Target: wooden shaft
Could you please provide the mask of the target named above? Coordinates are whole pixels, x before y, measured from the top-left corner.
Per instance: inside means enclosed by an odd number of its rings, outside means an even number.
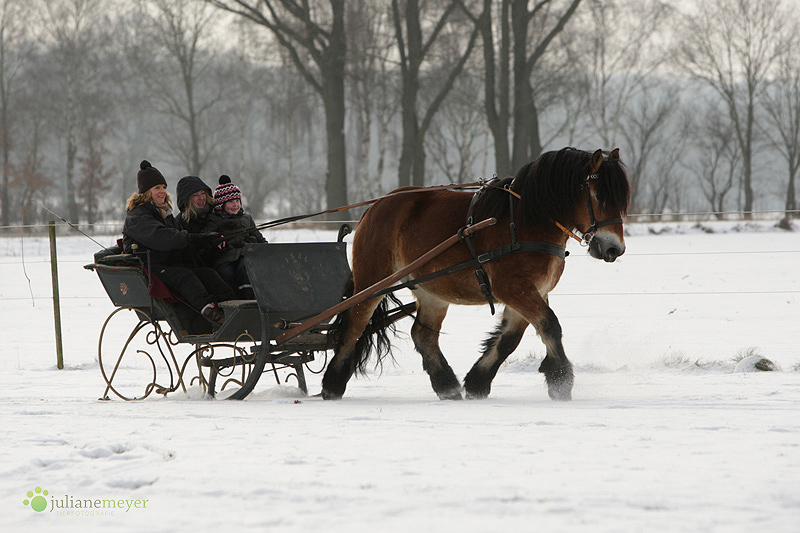
[[[381,290],[388,287],[431,260],[461,240],[462,236],[466,236],[495,224],[496,218],[490,218],[467,227],[459,234],[453,235],[400,270],[336,305],[309,319],[297,326],[283,333],[275,339],[278,345],[310,329],[316,325],[331,318],[339,313],[372,297]]]

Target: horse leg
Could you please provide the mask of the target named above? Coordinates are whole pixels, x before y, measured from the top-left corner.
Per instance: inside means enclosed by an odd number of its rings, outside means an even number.
[[[441,350],[438,342],[442,323],[446,315],[448,304],[420,290],[416,293],[418,308],[416,318],[411,330],[411,335],[416,349],[422,356],[424,369],[429,375],[432,387],[440,399],[461,399],[461,386],[452,369],[446,360]]]
[[[548,305],[546,296],[542,297],[534,290],[526,290],[517,286],[516,291],[505,290],[500,286],[496,286],[495,295],[508,307],[512,307],[517,313],[534,326],[546,348],[546,355],[539,368],[539,372],[544,374],[550,398],[554,400],[570,401],[574,380],[572,365],[566,357],[562,341],[562,329],[556,315]]]
[[[326,400],[337,400],[343,397],[349,379],[353,376],[361,360],[369,354],[363,353],[370,348],[362,337],[368,335],[365,330],[376,308],[380,302],[380,298],[375,298],[356,305],[345,312],[344,321],[340,324],[339,341],[334,355],[329,363],[322,380],[322,387],[321,396]]]
[[[503,313],[502,320],[494,332],[483,344],[484,349],[482,355],[467,374],[464,381],[467,399],[482,399],[489,396],[491,389],[491,383],[501,365],[513,351],[517,348],[528,325],[526,320],[510,307],[506,307]]]
[[[572,365],[567,358],[562,344],[562,329],[556,315],[545,302],[541,320],[535,324],[538,333],[546,348],[546,355],[539,368],[539,373],[544,373],[548,388],[548,394],[552,400],[567,401],[572,400],[571,393],[574,382],[574,377]]]
[[[574,377],[572,365],[568,360],[563,347],[561,326],[555,314],[549,306],[549,300],[547,294],[543,298],[545,309],[544,319],[536,329],[546,346],[546,355],[539,368],[539,372],[545,374],[545,378],[548,385],[548,394],[552,400],[568,401],[572,400],[571,393],[574,382]]]

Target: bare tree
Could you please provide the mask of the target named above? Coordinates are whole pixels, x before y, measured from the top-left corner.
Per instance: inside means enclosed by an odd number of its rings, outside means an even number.
[[[97,220],[98,216],[102,215],[100,204],[104,196],[111,188],[110,180],[116,169],[106,167],[105,160],[109,151],[96,143],[99,136],[89,133],[86,140],[86,157],[77,157],[80,164],[81,178],[78,183],[78,190],[82,197],[81,208],[86,214],[86,221],[91,227]]]
[[[539,117],[531,78],[536,76],[537,67],[557,35],[561,32],[577,10],[581,0],[571,0],[563,9],[553,8],[551,0],[543,0],[534,4],[532,9],[528,8],[529,1],[521,0],[512,0],[511,15],[511,25],[513,33],[513,58],[514,86],[512,168],[518,168],[541,153],[542,149],[539,127]],[[532,34],[537,37],[529,37],[529,25],[533,25]],[[529,49],[531,40],[535,44]]]
[[[455,87],[437,115],[431,127],[431,136],[428,144],[433,162],[450,183],[464,183],[475,179],[473,170],[481,153],[480,149],[481,141],[487,135],[484,111],[480,101],[475,100],[475,95],[480,93],[481,80],[476,77],[465,73],[456,80]]]
[[[580,57],[584,57],[586,100],[585,113],[589,120],[591,136],[600,138],[604,147],[615,147],[619,145],[625,116],[630,102],[641,100],[640,95],[647,99],[659,88],[647,82],[659,67],[664,63],[668,56],[661,51],[654,49],[654,43],[662,36],[659,30],[668,26],[671,10],[660,0],[624,0],[620,2],[591,2],[586,24],[581,26],[583,39],[576,39],[575,46],[584,47]],[[660,121],[665,107],[660,105],[661,111],[652,116]]]
[[[748,216],[752,213],[754,200],[753,183],[753,161],[756,139],[756,103],[761,90],[780,53],[785,24],[789,18],[782,8],[781,0],[709,0],[698,5],[696,14],[686,15],[683,19],[683,30],[679,43],[676,65],[715,91],[725,103],[742,159],[743,175],[742,181],[744,201],[740,207]]]
[[[466,19],[457,17],[466,12],[461,0],[452,0],[445,3],[440,11],[434,11],[434,3],[427,4],[418,0],[406,0],[401,4],[400,0],[392,0],[392,10],[402,81],[402,118],[403,138],[398,173],[398,186],[412,185],[421,186],[425,184],[425,158],[424,139],[433,119],[463,68],[472,51],[478,32],[478,27],[473,24],[462,24]],[[424,105],[420,100],[421,79],[424,63],[430,69],[438,69],[437,78],[444,81],[432,93],[425,109],[418,109]],[[460,44],[463,35],[458,31],[466,28],[469,32],[465,45],[454,53],[451,47],[444,63],[436,64],[435,48],[436,44]],[[426,36],[424,31],[426,27],[431,28]]]
[[[653,155],[665,151],[670,144],[674,150],[675,140],[686,139],[686,129],[672,122],[680,106],[679,88],[660,78],[654,77],[640,84],[641,92],[626,104],[625,112],[619,119],[619,133],[620,139],[611,141],[604,139],[605,146],[618,146],[620,141],[624,141],[623,151],[626,161],[630,161],[629,166],[629,176],[631,184],[631,207],[633,211],[643,209],[646,195],[645,191],[649,175],[652,182],[662,182],[665,178],[663,168],[654,164]],[[597,136],[602,139],[602,133]],[[681,148],[677,153],[683,153]]]
[[[704,113],[698,112],[693,116],[692,138],[698,149],[695,160],[684,164],[699,185],[703,197],[716,217],[722,219],[728,195],[733,189],[737,175],[740,171],[742,160],[740,146],[736,139],[735,128],[726,115],[715,106],[708,106]]]
[[[540,70],[543,59],[557,36],[561,33],[580,5],[581,0],[570,0],[560,3],[549,0],[541,0],[531,4],[526,0],[502,0],[499,4],[490,0],[484,0],[482,15],[472,17],[481,31],[485,74],[484,99],[487,121],[494,140],[497,173],[507,175],[541,153],[542,145],[539,127],[539,115],[533,82],[544,76]]]
[[[55,77],[59,89],[51,92],[52,100],[48,102],[57,118],[56,127],[63,137],[66,155],[64,172],[69,219],[77,223],[79,215],[76,199],[75,169],[80,127],[80,106],[87,101],[86,90],[99,85],[99,75],[95,68],[97,56],[103,50],[104,28],[103,11],[99,0],[62,0],[57,2],[41,1],[43,39],[50,47],[55,67]]]
[[[800,48],[800,39],[796,30],[789,34],[790,41],[783,47],[783,52],[778,59],[776,76],[765,86],[761,99],[766,115],[766,126],[763,131],[770,143],[785,159],[787,166],[787,184],[785,190],[785,214],[787,219],[797,216],[798,207],[796,189],[796,181],[800,165]]]
[[[114,108],[118,116],[113,131],[116,147],[110,150],[111,164],[117,171],[117,176],[111,181],[114,198],[112,215],[119,219],[123,218],[126,200],[136,188],[135,176],[143,157],[153,158],[152,151],[155,144],[162,144],[155,134],[158,130],[153,126],[157,119],[153,115],[154,106],[151,93],[148,89],[145,65],[152,54],[150,47],[143,45],[139,28],[141,19],[137,7],[125,5],[111,25],[112,42],[109,46],[109,61],[105,68],[107,73],[103,89],[113,94]]]
[[[59,87],[51,87],[48,81],[57,78],[57,72],[51,67],[51,63],[39,54],[33,53],[24,73],[22,84],[26,90],[20,92],[15,102],[15,112],[21,118],[15,125],[14,137],[15,141],[13,162],[9,164],[10,187],[16,205],[21,206],[24,221],[31,223],[45,220],[44,216],[45,212],[32,204],[33,200],[46,201],[48,196],[54,192],[59,196],[63,196],[60,191],[53,186],[53,179],[45,175],[45,155],[48,151],[49,143],[60,138],[60,134],[53,126],[53,112],[43,103],[53,100],[52,91]],[[61,161],[56,163],[60,169]],[[62,186],[62,182],[55,185]]]
[[[0,210],[2,214],[2,226],[10,226],[11,218],[11,207],[9,183],[10,179],[9,170],[12,142],[14,136],[13,127],[15,116],[12,110],[15,106],[15,98],[20,89],[19,84],[21,70],[27,54],[25,40],[28,26],[23,21],[25,14],[24,8],[27,4],[19,0],[0,0],[0,139],[2,183],[0,187]]]
[[[215,13],[203,3],[192,0],[138,0],[139,18],[147,22],[138,26],[141,33],[139,37],[150,53],[141,56],[140,73],[152,96],[159,104],[158,110],[166,117],[161,135],[164,148],[191,174],[199,175],[216,150],[225,125],[211,118],[214,110],[221,105],[224,85],[215,78],[213,48],[208,41]]]
[[[206,0],[216,7],[234,13],[266,28],[273,34],[279,44],[288,51],[295,67],[319,95],[323,102],[326,120],[327,157],[328,175],[325,181],[326,199],[329,208],[347,204],[346,144],[345,139],[345,61],[346,57],[345,0],[310,1],[298,2],[291,0]]]
[[[347,3],[348,73],[348,111],[354,126],[356,142],[352,160],[355,190],[350,201],[363,200],[381,194],[386,155],[388,148],[387,138],[390,122],[397,114],[399,103],[395,72],[389,65],[394,43],[391,29],[391,12],[370,0],[353,0]],[[371,155],[377,151],[376,163],[372,172]]]

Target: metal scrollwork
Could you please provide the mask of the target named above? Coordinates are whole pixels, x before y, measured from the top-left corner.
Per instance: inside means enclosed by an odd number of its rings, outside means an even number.
[[[164,395],[180,388],[186,390],[172,347],[178,343],[170,338],[170,332],[164,332],[157,321],[152,320],[147,313],[137,309],[121,307],[110,314],[103,325],[98,343],[98,361],[106,387],[102,399],[108,399],[109,391],[126,401],[146,399],[152,392]],[[138,317],[138,322],[131,331],[118,353],[107,346],[111,341],[106,340],[107,329],[114,318],[123,311],[134,312]],[[146,375],[143,394],[138,396],[127,393],[121,390],[123,386],[130,387],[140,386],[142,374]],[[169,385],[158,384],[158,367],[166,367],[169,380]],[[140,385],[129,385],[130,378],[120,376],[127,373],[134,374]],[[141,342],[143,333],[145,349],[135,349],[135,341]],[[145,360],[145,370],[138,368],[136,362]],[[106,368],[108,360],[113,360],[113,368],[108,372]],[[141,356],[136,358],[124,358],[127,354]],[[108,333],[113,337],[114,333]]]

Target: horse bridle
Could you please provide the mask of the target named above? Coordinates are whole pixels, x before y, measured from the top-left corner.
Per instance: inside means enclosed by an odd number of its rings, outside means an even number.
[[[589,245],[599,229],[606,226],[621,223],[624,221],[619,217],[597,222],[591,200],[590,180],[595,180],[599,178],[599,174],[595,173],[587,176],[584,182],[580,187],[586,191],[586,204],[590,219],[590,225],[584,233],[574,227],[571,231],[554,219],[554,223],[568,236],[575,239],[583,246],[589,246]]]

